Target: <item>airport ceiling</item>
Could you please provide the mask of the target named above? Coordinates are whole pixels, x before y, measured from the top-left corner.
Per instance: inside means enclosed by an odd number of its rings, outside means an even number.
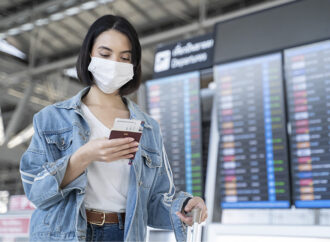
[[[89,26],[99,17],[106,14],[123,15],[135,26],[139,35],[142,47],[142,61],[143,81],[147,80],[152,77],[154,52],[157,45],[191,37],[212,31],[214,23],[223,17],[245,9],[256,8],[260,5],[271,4],[279,0],[121,0],[97,0],[93,1],[71,0],[0,0],[0,46],[7,43],[17,48],[20,52],[21,57],[17,57],[0,50],[0,145],[0,164],[18,164],[21,154],[27,147],[29,140],[25,138],[25,142],[17,142],[21,144],[11,149],[7,147],[9,141],[20,134],[20,138],[29,137],[33,114],[49,104],[72,96],[82,87],[75,78],[70,77],[71,69],[75,63],[77,54]]]

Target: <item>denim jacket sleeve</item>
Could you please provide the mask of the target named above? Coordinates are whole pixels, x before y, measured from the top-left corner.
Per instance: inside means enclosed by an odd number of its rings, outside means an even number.
[[[77,189],[84,190],[78,186],[84,174],[81,175],[63,189],[59,188],[65,174],[67,165],[71,155],[64,156],[55,161],[49,162],[47,157],[45,139],[41,136],[38,124],[38,113],[33,118],[34,134],[28,148],[22,156],[20,163],[20,172],[24,190],[29,200],[38,208],[45,209],[55,204],[66,197],[72,190]]]
[[[156,175],[155,181],[153,183],[148,204],[148,226],[164,229],[174,229],[175,236],[177,241],[186,241],[186,226],[179,218],[175,213],[181,211],[184,201],[189,197],[193,197],[189,193],[183,192],[176,193],[176,190],[173,181],[173,177],[170,165],[162,139],[162,137],[159,138],[161,139],[160,143],[162,147],[161,149],[162,163],[163,164],[159,169]]]

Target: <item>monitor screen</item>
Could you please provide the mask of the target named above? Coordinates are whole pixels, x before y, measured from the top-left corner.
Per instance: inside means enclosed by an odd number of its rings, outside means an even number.
[[[288,102],[288,114],[291,130],[290,140],[291,150],[291,165],[293,185],[293,198],[295,206],[301,208],[330,208],[330,100],[330,40],[290,49],[284,51],[286,85]]]
[[[286,124],[286,120],[282,71],[282,57],[280,53],[267,55],[218,65],[214,67],[214,76],[217,85],[216,94],[216,101],[218,129],[220,134],[215,192],[215,206],[219,206],[224,209],[237,208],[290,208],[290,196],[289,173]]]
[[[177,191],[186,191],[196,196],[203,196],[202,161],[201,124],[200,91],[200,75],[198,71],[167,77],[151,80],[146,83],[148,104],[148,112],[155,120],[159,122],[167,155],[170,162],[173,174],[174,183],[176,187]]]

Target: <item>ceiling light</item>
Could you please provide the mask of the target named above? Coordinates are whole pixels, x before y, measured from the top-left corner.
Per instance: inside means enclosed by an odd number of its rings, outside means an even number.
[[[94,8],[98,5],[97,2],[93,1],[88,1],[90,2],[87,2],[81,5],[81,9],[87,10],[90,9]]]
[[[96,0],[98,1],[98,3],[103,4],[110,3],[108,2],[113,2],[113,0]]]
[[[40,26],[41,26],[45,25],[49,23],[49,20],[46,18],[42,18],[44,19],[39,19],[35,21],[35,25]]]
[[[21,31],[19,28],[11,28],[13,29],[9,29],[7,33],[9,35],[16,35],[22,32]]]
[[[33,29],[34,25],[31,23],[27,23],[23,25],[19,28],[23,31],[28,31],[32,29]]]
[[[64,18],[64,13],[62,12],[54,14],[53,13],[50,17],[50,18],[52,21],[56,21],[60,20]]]
[[[76,7],[71,7],[73,8],[70,8],[66,10],[65,9],[65,14],[69,16],[75,15],[79,13],[80,12],[80,8]]]
[[[1,51],[8,54],[18,57],[22,59],[25,59],[26,57],[26,55],[21,51],[12,45],[11,45],[6,41],[2,39],[2,41],[0,38],[0,51]]]

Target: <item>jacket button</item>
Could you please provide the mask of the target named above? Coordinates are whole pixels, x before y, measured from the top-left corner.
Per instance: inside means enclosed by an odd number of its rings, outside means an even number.
[[[65,142],[64,138],[61,138],[61,144],[62,146],[66,143]]]
[[[139,186],[143,185],[142,184],[142,181],[139,181]]]

